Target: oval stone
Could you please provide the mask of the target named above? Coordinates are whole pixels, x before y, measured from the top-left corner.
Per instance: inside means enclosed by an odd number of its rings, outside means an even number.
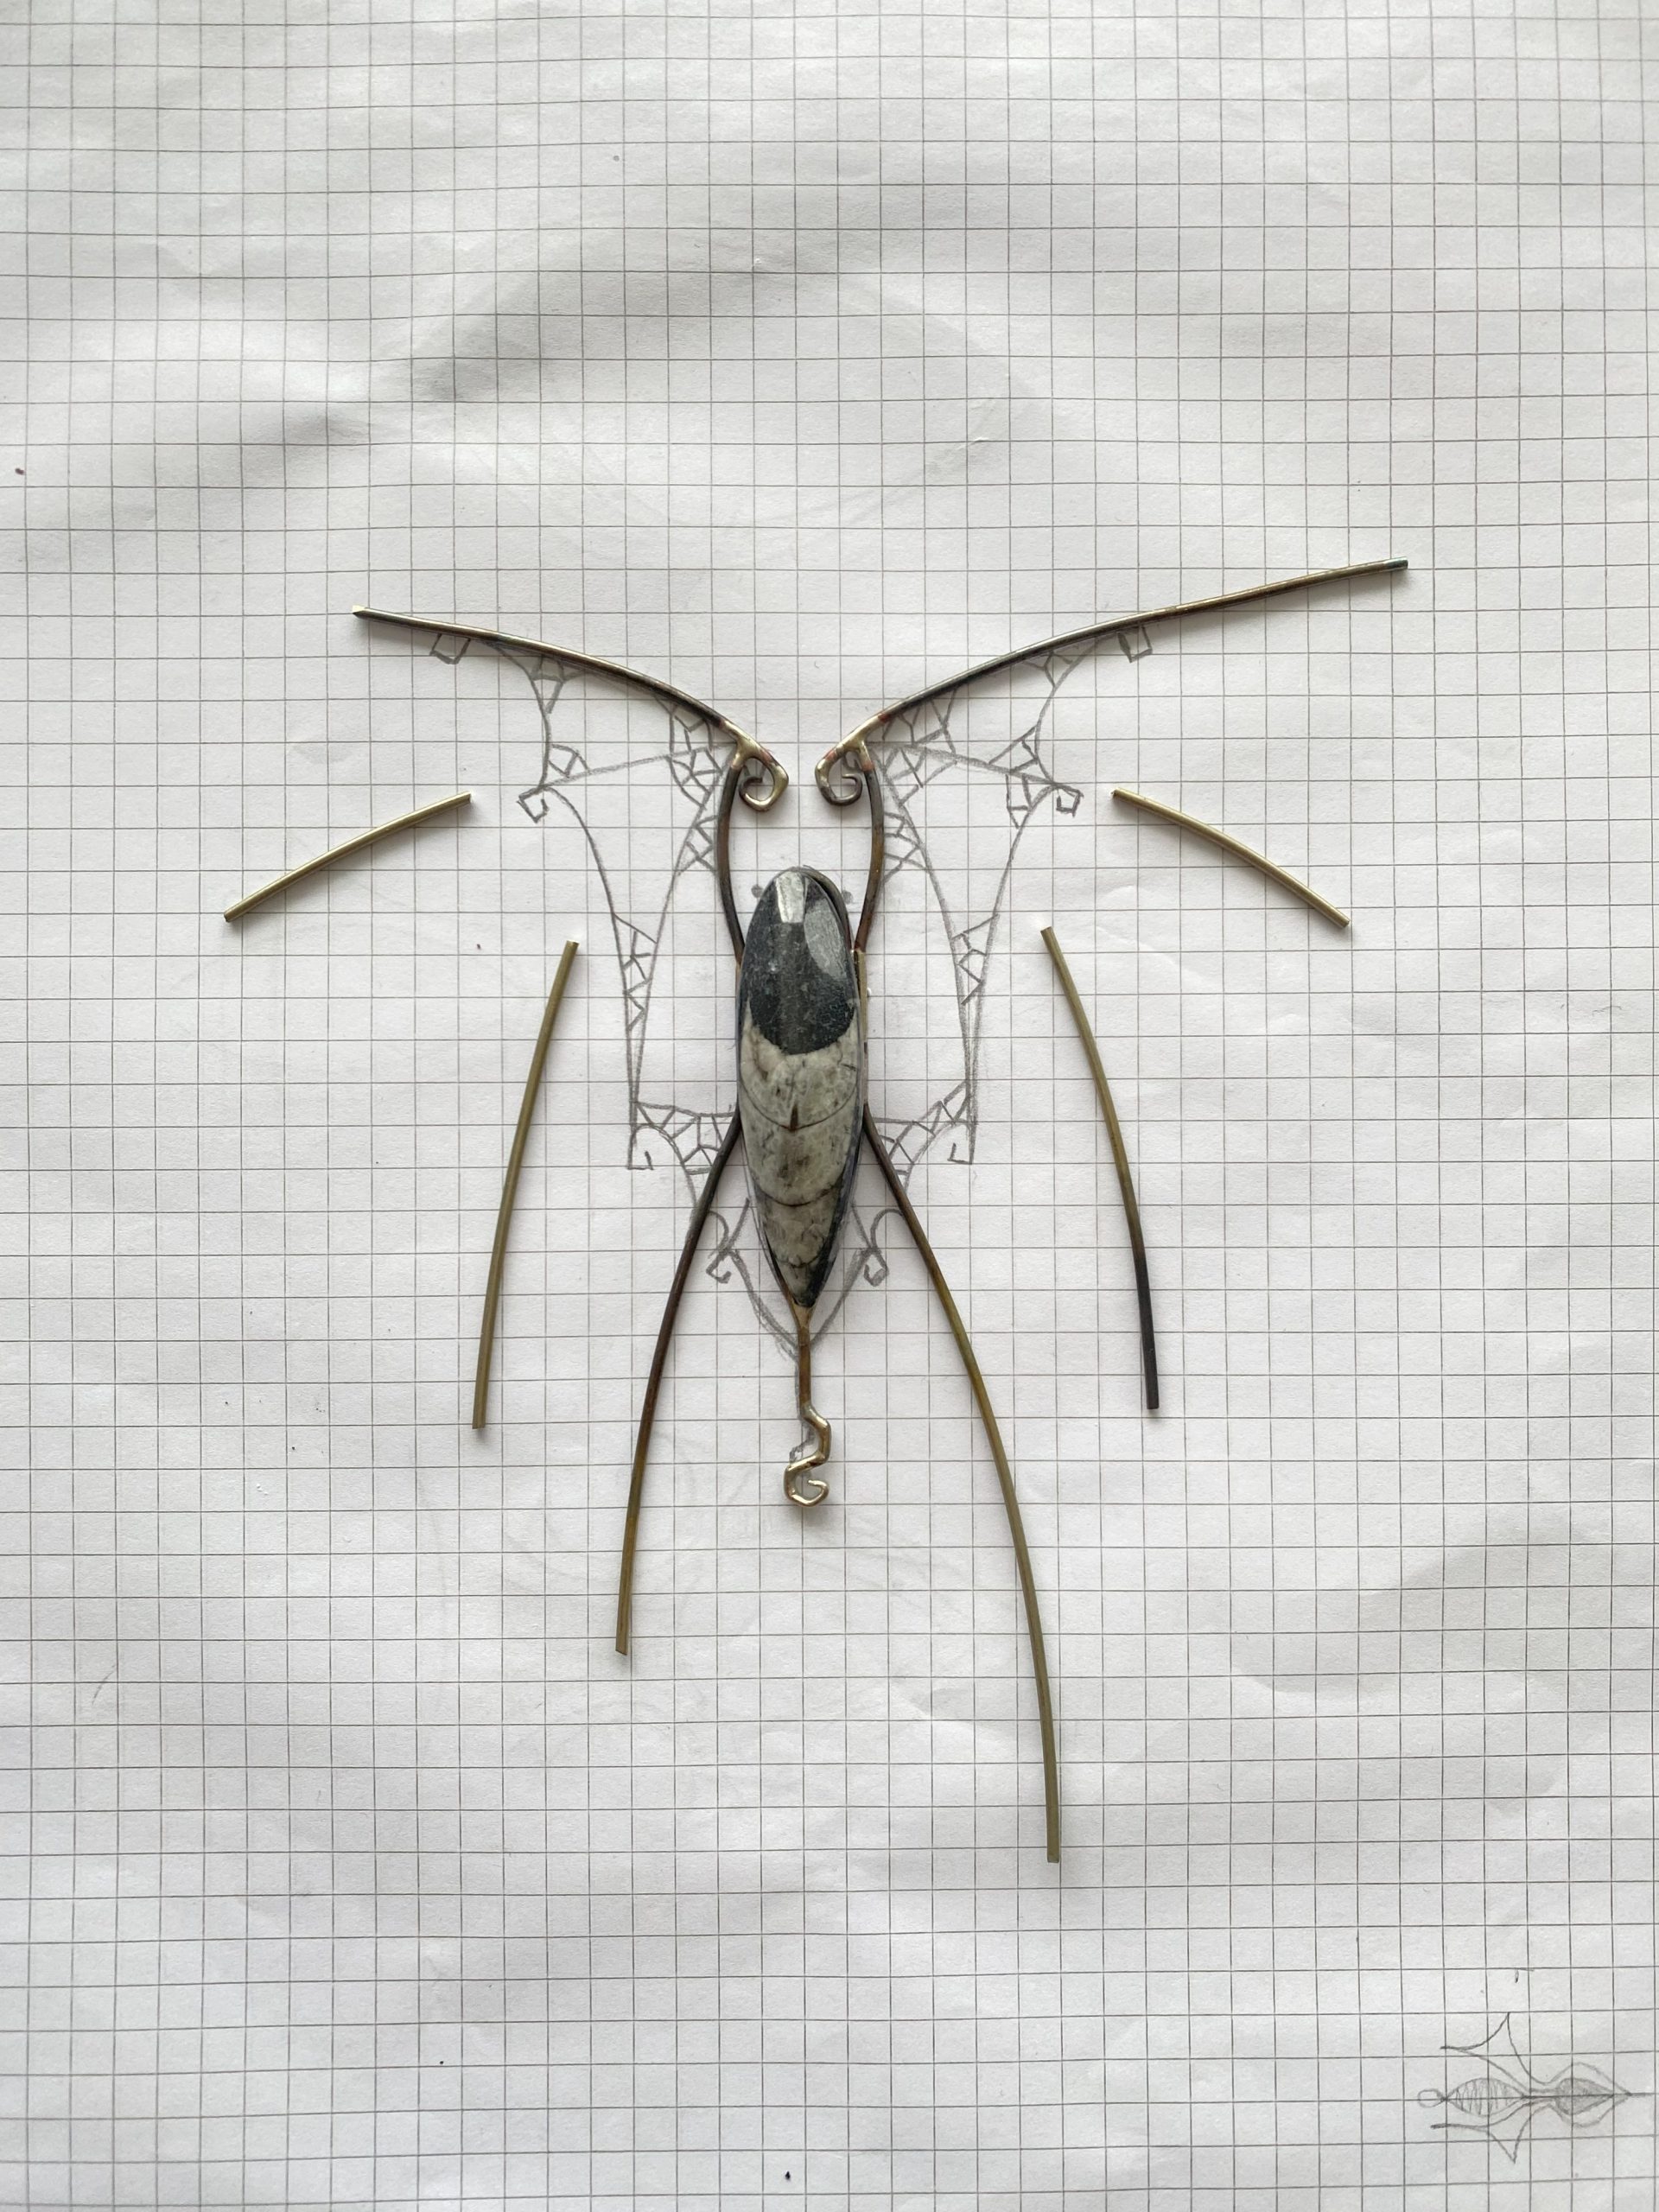
[[[816,870],[796,867],[780,873],[764,890],[750,925],[740,971],[738,998],[739,1106],[751,1194],[762,1240],[779,1282],[795,1307],[810,1311],[824,1287],[849,1204],[857,1162],[865,1093],[865,1057],[862,1012],[845,904],[836,886]]]

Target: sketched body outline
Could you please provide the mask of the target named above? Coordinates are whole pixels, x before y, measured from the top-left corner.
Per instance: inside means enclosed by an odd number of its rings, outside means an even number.
[[[1477,2059],[1485,2069],[1442,2091],[1424,2088],[1416,2099],[1422,2109],[1445,2108],[1450,2116],[1433,2123],[1436,2131],[1484,2135],[1514,2164],[1532,2127],[1548,2113],[1553,2113],[1573,2130],[1594,2126],[1636,2093],[1621,2088],[1600,2068],[1569,2056],[1552,2076],[1541,2073],[1517,2049],[1511,2013],[1507,2012],[1486,2037],[1471,2044],[1444,2043],[1442,2051]]]

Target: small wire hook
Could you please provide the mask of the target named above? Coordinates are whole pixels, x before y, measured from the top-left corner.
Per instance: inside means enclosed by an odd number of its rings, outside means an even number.
[[[830,1484],[810,1474],[810,1471],[825,1464],[830,1455],[831,1427],[810,1403],[811,1376],[810,1315],[807,1310],[794,1306],[791,1300],[791,1309],[796,1327],[798,1410],[812,1435],[812,1443],[804,1446],[785,1466],[783,1485],[786,1497],[803,1510],[820,1503],[829,1494]],[[801,1477],[811,1477],[804,1486],[799,1485]]]

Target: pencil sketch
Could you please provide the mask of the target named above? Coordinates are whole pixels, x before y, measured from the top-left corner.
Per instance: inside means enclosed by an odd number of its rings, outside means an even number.
[[[1471,2044],[1445,2044],[1442,2050],[1478,2060],[1483,2069],[1442,2091],[1422,2089],[1416,2101],[1423,2109],[1443,2108],[1450,2116],[1433,2123],[1438,2131],[1481,2134],[1497,2145],[1513,2164],[1532,2127],[1547,2114],[1553,2114],[1573,2130],[1588,2128],[1605,2120],[1634,2093],[1618,2087],[1601,2069],[1572,2058],[1552,2076],[1541,2072],[1519,2053],[1510,2014],[1507,2012],[1486,2037]]]
[[[649,1051],[664,955],[677,901],[689,879],[716,874],[715,825],[728,727],[685,695],[658,693],[645,702],[659,719],[659,734],[621,760],[597,763],[575,741],[571,682],[596,664],[527,639],[431,620],[431,655],[453,668],[476,645],[500,658],[524,677],[541,721],[540,768],[518,803],[537,824],[561,809],[582,833],[605,902],[623,1004],[628,1096],[627,1164],[648,1172],[665,1148],[694,1199],[719,1150],[729,1118],[704,1100],[663,1094]],[[1021,837],[1042,810],[1075,815],[1084,793],[1057,778],[1043,752],[1047,724],[1059,688],[1099,641],[1039,645],[1005,665],[1038,674],[1037,697],[1022,704],[1012,734],[976,739],[966,692],[969,678],[905,710],[887,725],[874,760],[887,810],[883,892],[905,875],[915,878],[949,951],[959,1052],[913,1111],[874,1116],[903,1180],[937,1147],[952,1164],[971,1163],[977,1140],[984,995]],[[990,866],[958,885],[931,855],[918,802],[928,788],[951,779],[999,786],[1005,832]],[[714,1244],[703,1272],[719,1283],[736,1275],[767,1333],[792,1357],[795,1340],[760,1268],[747,1196],[734,1209],[712,1211]],[[627,891],[628,863],[641,832],[621,811],[593,804],[598,787],[626,779],[635,790],[654,779],[662,799],[654,830],[666,861],[665,876],[645,903]],[[859,1281],[878,1286],[887,1274],[879,1235],[890,1207],[872,1216],[853,1205],[836,1284],[815,1316],[819,1330],[834,1319]]]
[[[1065,681],[1111,636],[1131,661],[1151,652],[1150,625],[1403,569],[1392,556],[1109,619],[995,656],[880,708],[830,747],[814,769],[819,794],[835,809],[864,804],[869,826],[868,873],[855,931],[840,887],[814,869],[787,868],[761,892],[749,938],[734,889],[732,831],[737,804],[766,813],[790,780],[780,761],[724,713],[671,682],[573,649],[450,619],[357,609],[359,616],[429,635],[433,653],[453,667],[479,644],[525,678],[542,722],[540,771],[519,802],[537,823],[560,805],[581,830],[603,893],[622,987],[631,1166],[652,1166],[658,1141],[678,1165],[692,1199],[690,1221],[656,1338],[635,1441],[619,1577],[616,1649],[630,1651],[633,1580],[652,1427],[680,1305],[707,1224],[717,1224],[712,1274],[737,1272],[764,1326],[796,1357],[797,1409],[810,1434],[785,1467],[785,1496],[803,1510],[823,1503],[831,1429],[811,1402],[812,1338],[861,1279],[879,1280],[878,1227],[856,1213],[838,1287],[830,1288],[861,1153],[868,1151],[925,1268],[960,1354],[1002,1497],[1020,1589],[1039,1712],[1048,1860],[1061,1856],[1058,1742],[1036,1583],[1011,1465],[969,1333],[907,1188],[918,1162],[943,1144],[950,1161],[971,1161],[976,1141],[985,989],[1020,839],[1039,812],[1076,813],[1083,793],[1052,773],[1042,747],[1053,702]],[[925,1093],[920,1104],[877,1118],[865,1095],[868,939],[883,893],[910,880],[947,947],[957,1048],[946,1081],[930,1050],[931,985],[916,996]],[[716,896],[687,902],[699,944],[717,906],[738,963],[740,1106],[722,1118],[711,1106],[712,1058],[703,1055],[699,1095],[683,1099],[672,1053],[664,1084],[652,1050],[656,983],[678,921],[682,887],[712,876]],[[1160,1403],[1149,1283],[1122,1130],[1075,983],[1051,931],[1048,946],[1089,1048],[1135,1246],[1147,1404]],[[596,760],[556,722],[573,680],[591,675],[645,715],[652,734]],[[966,893],[950,896],[930,852],[921,799],[932,788],[953,796]],[[1218,843],[1345,927],[1345,918],[1254,849],[1160,802],[1148,803],[1166,819]],[[741,1134],[744,1136],[751,1198],[732,1221],[713,1210]],[[740,1240],[752,1221],[789,1310],[793,1343]],[[827,1180],[825,1100],[850,1118]],[[474,1408],[481,1419],[493,1311],[487,1300]],[[499,1268],[516,1171],[511,1165],[496,1232]],[[989,819],[969,820],[971,802],[990,794]],[[1022,701],[1016,678],[1034,677],[1034,698]],[[546,1038],[557,1005],[557,985],[542,1026]]]

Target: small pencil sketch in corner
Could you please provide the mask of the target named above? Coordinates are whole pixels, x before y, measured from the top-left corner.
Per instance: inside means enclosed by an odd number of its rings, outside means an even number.
[[[1553,2075],[1535,2067],[1518,2051],[1510,2014],[1507,2012],[1485,2037],[1470,2044],[1444,2044],[1442,2051],[1477,2061],[1481,2069],[1441,2091],[1424,2088],[1416,2099],[1423,2109],[1444,2108],[1446,2116],[1433,2123],[1437,2131],[1484,2135],[1501,2149],[1513,2164],[1535,2122],[1551,2113],[1577,2133],[1586,2131],[1608,2120],[1616,2107],[1637,2093],[1619,2087],[1601,2069],[1571,2057]]]

